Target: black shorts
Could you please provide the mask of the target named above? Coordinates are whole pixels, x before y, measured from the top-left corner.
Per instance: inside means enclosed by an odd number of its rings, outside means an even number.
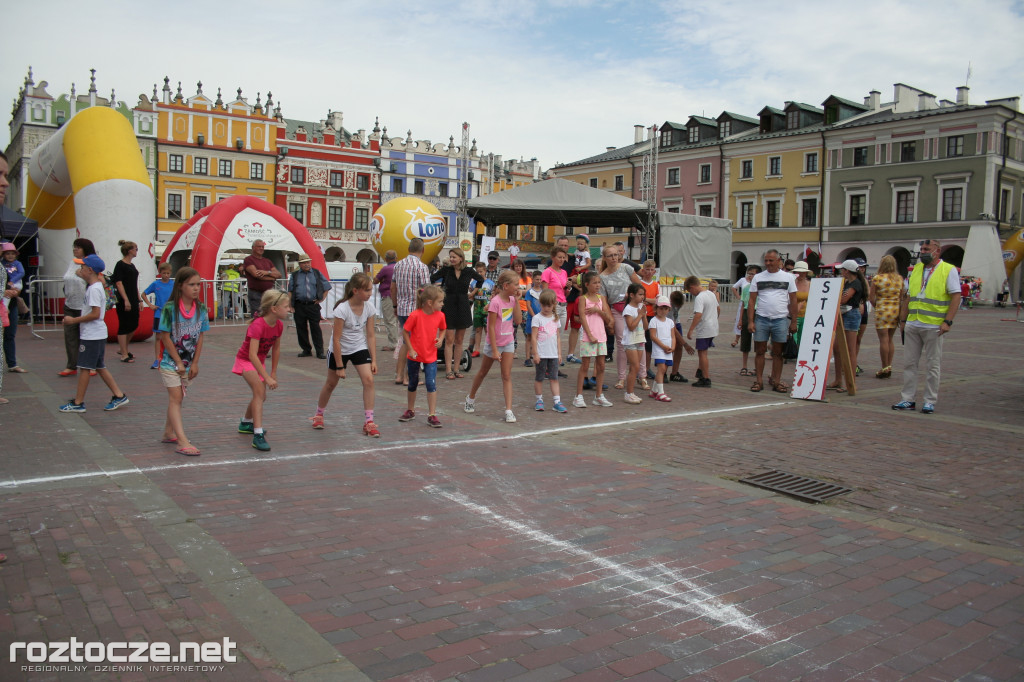
[[[350,361],[355,366],[370,364],[372,359],[368,349],[362,349],[352,354],[341,356],[342,364],[342,369],[346,368]],[[328,369],[332,371],[339,369],[336,363],[333,351],[328,351],[327,356]]]

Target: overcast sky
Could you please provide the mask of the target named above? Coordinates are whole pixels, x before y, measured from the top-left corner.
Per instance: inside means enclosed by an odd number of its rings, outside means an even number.
[[[44,6],[31,2],[4,3],[0,75],[0,99],[7,114],[31,64],[36,82],[48,81],[50,95],[88,90],[89,68],[96,68],[99,93],[133,104],[166,76],[189,97],[201,79],[205,93],[214,98],[218,87],[232,97],[239,86],[250,103],[270,89],[285,117],[319,121],[330,109],[342,111],[347,129],[372,128],[377,115],[390,134],[446,142],[467,120],[482,152],[539,159],[543,168],[578,160],[633,141],[633,125],[685,120],[694,113],[714,117],[724,110],[755,116],[762,107],[792,100],[818,105],[831,94],[860,102],[872,88],[890,102],[893,83],[902,82],[951,100],[971,69],[971,103],[1021,94],[1024,89],[1024,2],[1007,0],[862,0],[846,3],[791,0],[774,5],[744,0],[686,1],[514,0],[499,2],[446,0],[418,3],[389,0],[217,0],[164,2],[52,0]],[[0,130],[0,149],[9,143],[9,129]]]

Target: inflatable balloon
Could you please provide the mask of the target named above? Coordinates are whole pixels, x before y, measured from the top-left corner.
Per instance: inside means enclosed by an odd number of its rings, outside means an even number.
[[[447,228],[444,218],[436,207],[423,199],[412,197],[401,197],[386,202],[374,213],[370,227],[370,237],[374,248],[382,259],[388,250],[394,250],[400,260],[408,256],[408,244],[411,239],[418,237],[424,241],[425,248],[421,260],[428,265],[440,252],[444,244]]]

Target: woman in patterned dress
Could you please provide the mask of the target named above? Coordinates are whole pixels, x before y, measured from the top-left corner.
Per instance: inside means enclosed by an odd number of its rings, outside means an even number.
[[[895,350],[894,336],[898,323],[900,303],[904,290],[904,280],[896,271],[896,262],[893,256],[889,255],[882,258],[878,271],[871,281],[869,299],[875,310],[875,324],[878,337],[882,369],[875,373],[877,378],[889,378],[892,373],[892,364]]]

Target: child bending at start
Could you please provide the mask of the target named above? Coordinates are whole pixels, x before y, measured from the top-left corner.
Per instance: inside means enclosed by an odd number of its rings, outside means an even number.
[[[505,403],[504,422],[513,423],[517,421],[512,409],[513,387],[511,381],[511,372],[514,355],[514,328],[522,322],[521,310],[517,300],[519,295],[519,275],[511,270],[503,270],[498,277],[493,296],[487,307],[487,329],[481,351],[481,366],[474,378],[470,392],[465,401],[464,410],[467,414],[475,412],[475,395],[494,362],[499,361],[500,365]]]
[[[436,378],[437,372],[437,349],[443,344],[446,327],[445,315],[441,311],[444,299],[444,291],[438,285],[428,285],[418,293],[417,307],[407,319],[403,331],[405,344],[410,350],[407,357],[408,389],[407,408],[398,421],[406,422],[415,418],[416,390],[418,385],[420,368],[422,364],[427,393],[428,412],[427,425],[439,429],[442,425],[436,414],[437,396]]]
[[[319,394],[316,412],[312,419],[312,428],[324,429],[324,411],[340,379],[346,378],[345,369],[350,361],[354,365],[361,382],[365,420],[363,428],[364,435],[371,437],[380,437],[380,432],[374,421],[374,403],[375,399],[374,380],[377,370],[374,325],[372,321],[377,311],[369,301],[373,294],[372,280],[366,273],[354,273],[347,283],[342,301],[335,306],[332,336],[328,345],[326,380]]]
[[[555,312],[557,304],[557,298],[555,292],[549,289],[540,293],[539,300],[541,311],[532,316],[531,352],[535,369],[535,389],[536,397],[535,410],[544,411],[543,390],[543,379],[549,379],[553,395],[553,410],[559,413],[566,413],[567,409],[560,400],[560,392],[558,380],[558,368],[561,360],[560,323]]]
[[[262,294],[260,306],[261,316],[254,319],[247,329],[246,337],[236,356],[232,372],[243,377],[252,391],[252,397],[238,428],[238,433],[253,434],[252,447],[260,451],[269,451],[271,447],[266,440],[263,425],[263,404],[266,399],[266,390],[275,390],[278,385],[276,374],[280,356],[281,337],[284,330],[284,320],[292,310],[289,293],[271,289]],[[265,366],[266,358],[271,353],[271,370],[268,375]]]

